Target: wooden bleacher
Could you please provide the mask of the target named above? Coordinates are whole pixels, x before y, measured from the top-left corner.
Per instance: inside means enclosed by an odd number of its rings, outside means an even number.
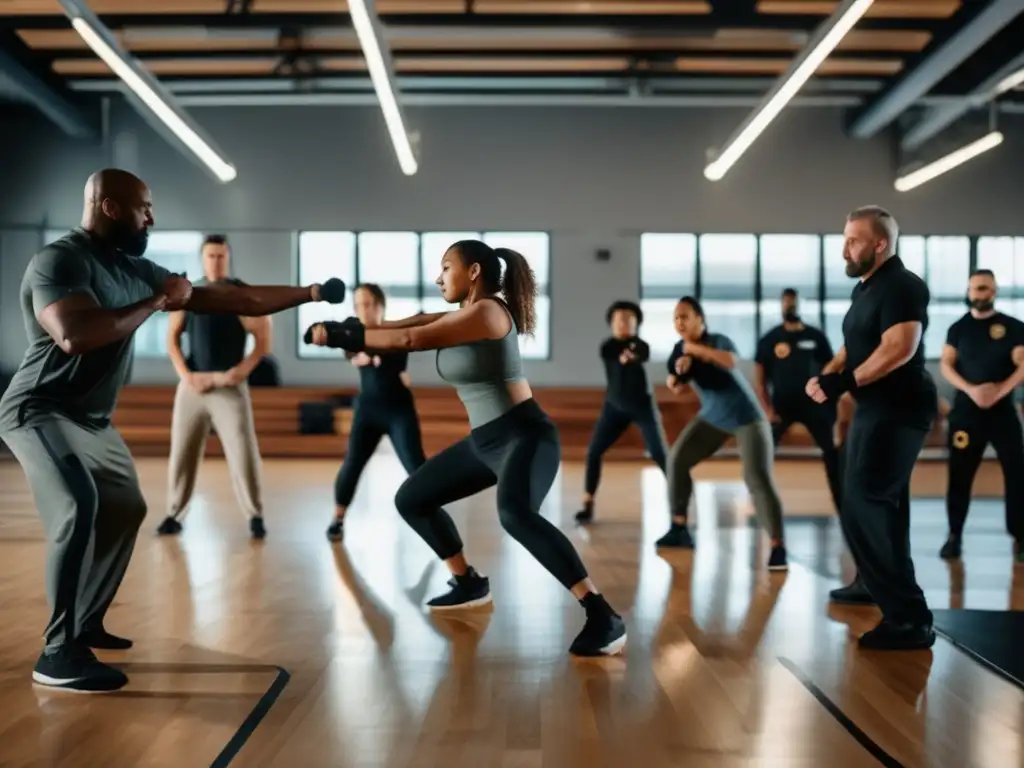
[[[352,410],[340,407],[334,411],[335,434],[300,434],[300,403],[319,402],[356,394],[356,389],[341,387],[259,387],[251,389],[256,427],[262,455],[266,457],[343,457],[345,452]],[[167,386],[128,386],[122,394],[113,420],[135,456],[165,456],[169,454],[171,416],[175,387]],[[564,459],[582,460],[604,398],[605,389],[598,387],[539,387],[534,389],[535,397],[555,422],[560,432]],[[422,387],[414,389],[426,454],[430,456],[468,434],[469,428],[464,409],[453,389],[446,387]],[[668,440],[672,442],[699,408],[698,398],[691,390],[677,397],[661,387],[656,392]],[[646,455],[642,440],[636,428],[630,428],[607,454],[609,460],[641,459]],[[803,427],[795,424],[783,439],[783,447],[813,448],[813,443]],[[941,447],[944,443],[944,425],[939,422],[929,439],[928,447]],[[206,456],[223,456],[222,447],[215,435],[211,435],[206,446]]]

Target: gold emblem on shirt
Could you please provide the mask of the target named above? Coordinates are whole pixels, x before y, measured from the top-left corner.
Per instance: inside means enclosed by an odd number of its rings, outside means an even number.
[[[1004,325],[997,323],[991,325],[989,331],[990,337],[995,340],[1002,339],[1006,333],[1006,329]]]
[[[969,437],[966,431],[961,430],[954,433],[952,440],[953,447],[959,449],[965,449],[969,443]]]
[[[774,350],[776,356],[778,360],[786,359],[790,355],[791,349],[789,343],[781,342],[775,345]]]

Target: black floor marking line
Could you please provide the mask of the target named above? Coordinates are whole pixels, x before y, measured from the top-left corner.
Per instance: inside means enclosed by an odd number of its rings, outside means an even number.
[[[278,666],[275,680],[263,695],[228,743],[210,765],[210,768],[225,768],[231,763],[241,750],[270,710],[290,680],[290,673],[285,669]]]
[[[995,674],[1006,681],[1020,688],[1024,689],[1024,682],[1018,679],[969,647],[954,639],[953,637],[937,627],[933,627],[936,634],[949,642],[954,648],[970,658],[977,663]]]
[[[797,679],[851,736],[882,765],[888,768],[905,768],[902,764],[888,753],[852,721],[793,661],[783,657],[777,657],[778,662],[794,675]]]

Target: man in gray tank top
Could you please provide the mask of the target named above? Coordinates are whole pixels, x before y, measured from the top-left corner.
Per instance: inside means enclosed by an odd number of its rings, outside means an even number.
[[[260,481],[260,457],[247,378],[272,348],[272,330],[270,317],[243,317],[227,314],[206,315],[180,311],[171,314],[168,339],[169,356],[180,379],[176,392],[172,417],[171,449],[168,467],[168,514],[157,529],[161,535],[175,535],[182,531],[180,519],[189,504],[211,426],[221,443],[237,500],[249,522],[251,535],[257,539],[265,538]],[[203,279],[194,284],[198,286],[225,283],[244,285],[241,281],[230,277],[230,247],[224,235],[209,235],[202,245]],[[189,360],[184,357],[180,340],[187,334],[190,351]],[[253,350],[246,356],[245,350],[249,334],[254,338]]]

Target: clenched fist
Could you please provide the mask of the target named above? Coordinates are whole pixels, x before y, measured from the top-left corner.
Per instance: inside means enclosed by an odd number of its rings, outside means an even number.
[[[192,293],[192,285],[190,281],[183,276],[172,274],[165,279],[162,290],[163,294],[167,296],[167,301],[166,310],[171,311],[182,309],[186,305],[190,298]]]

